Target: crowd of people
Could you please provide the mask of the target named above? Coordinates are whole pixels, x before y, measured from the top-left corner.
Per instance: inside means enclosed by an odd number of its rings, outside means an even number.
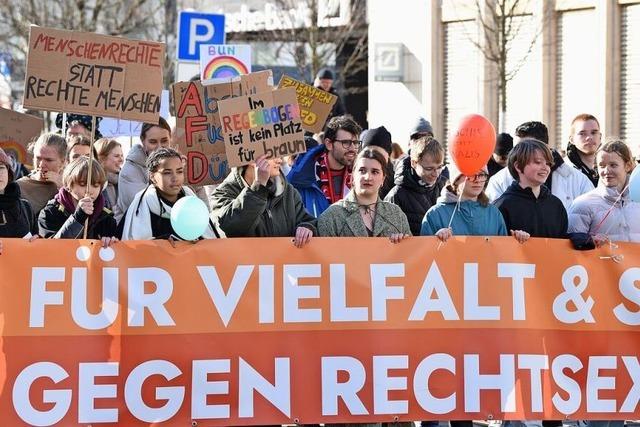
[[[209,196],[210,226],[201,238],[238,237],[292,237],[296,246],[302,247],[314,236],[386,236],[396,243],[412,235],[436,236],[444,242],[454,235],[511,235],[523,244],[530,237],[569,238],[579,250],[595,247],[611,241],[640,241],[639,204],[629,199],[629,177],[636,163],[626,143],[613,137],[603,142],[598,120],[591,114],[581,114],[572,121],[564,157],[558,150],[549,148],[549,132],[542,122],[530,121],[517,126],[514,139],[507,133],[496,134],[496,150],[484,168],[472,176],[461,175],[454,163],[445,164],[445,148],[434,136],[430,122],[420,117],[411,133],[407,153],[393,159],[393,139],[385,127],[363,130],[348,114],[329,119],[322,134],[305,136],[307,152],[287,159],[259,157],[253,164],[234,169]],[[44,132],[31,146],[34,162],[30,173],[16,180],[16,171],[24,167],[0,151],[0,237],[98,238],[109,244],[121,239],[179,239],[170,222],[171,207],[182,197],[196,195],[185,183],[184,156],[172,147],[172,129],[164,119],[141,126],[140,143],[133,146],[124,160],[122,146],[114,139],[100,138],[92,145],[92,123],[82,116],[69,115],[65,135]]]
[[[566,146],[566,155],[550,147],[547,126],[534,120],[517,126],[514,137],[505,133],[496,135],[496,150],[486,166],[473,175],[462,175],[453,163],[446,164],[445,147],[435,138],[430,122],[420,117],[411,132],[406,155],[383,126],[363,131],[350,116],[338,114],[328,121],[322,134],[305,136],[307,152],[287,159],[259,157],[253,164],[235,168],[209,196],[210,222],[201,239],[245,237],[291,237],[295,247],[304,247],[315,237],[385,237],[397,245],[411,236],[435,236],[443,243],[455,236],[512,236],[523,245],[531,237],[570,239],[576,249],[590,249],[615,241],[640,242],[640,204],[629,198],[629,177],[636,163],[626,142],[616,138],[603,139],[598,120],[591,114],[580,114],[572,122],[567,141],[557,141],[557,146]],[[134,145],[124,159],[122,147],[115,139],[99,138],[91,145],[97,131],[84,116],[67,115],[66,133],[43,133],[32,145],[34,163],[30,172],[19,178],[16,174],[25,168],[0,149],[0,237],[99,239],[106,247],[120,240],[179,239],[170,221],[172,207],[182,197],[195,195],[194,190],[186,185],[184,156],[172,147],[172,129],[164,119],[142,125],[139,145]],[[323,70],[318,80],[325,80],[334,76]]]

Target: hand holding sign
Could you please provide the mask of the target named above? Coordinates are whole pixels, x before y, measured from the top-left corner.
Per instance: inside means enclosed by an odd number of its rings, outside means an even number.
[[[456,131],[455,135],[452,136],[450,144],[450,153],[457,167],[464,175],[469,176],[474,175],[479,172],[482,167],[486,165],[495,148],[496,136],[495,130],[492,124],[483,116],[476,114],[471,114],[462,119]]]

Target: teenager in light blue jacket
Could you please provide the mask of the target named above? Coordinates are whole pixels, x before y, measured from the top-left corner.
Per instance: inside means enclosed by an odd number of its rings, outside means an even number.
[[[452,174],[453,182],[442,189],[442,193],[436,204],[428,210],[422,222],[420,235],[427,236],[436,235],[440,240],[445,241],[453,235],[480,236],[506,236],[507,232],[504,220],[499,210],[494,206],[490,204],[488,198],[484,192],[488,178],[488,172],[486,166],[477,175],[466,177],[460,173]],[[461,193],[462,195],[460,204],[456,207]]]

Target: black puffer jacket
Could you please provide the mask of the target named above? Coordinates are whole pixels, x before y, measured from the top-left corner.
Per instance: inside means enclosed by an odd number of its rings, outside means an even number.
[[[398,205],[407,217],[413,235],[419,236],[423,218],[429,208],[435,204],[443,188],[446,184],[447,179],[441,175],[433,186],[428,186],[422,182],[411,166],[411,161],[410,156],[405,156],[396,163],[395,178],[395,185],[383,200]]]
[[[20,187],[16,182],[11,182],[6,186],[4,194],[0,194],[0,237],[15,237],[20,238],[30,233],[33,235],[38,235],[38,228],[36,218],[30,203],[26,200],[21,198]]]
[[[78,208],[75,212],[71,213],[67,212],[63,205],[55,199],[51,199],[39,214],[38,223],[41,237],[50,238],[77,239],[83,238],[84,225],[87,217],[86,213]],[[109,209],[103,208],[102,212],[96,220],[89,224],[87,238],[92,239],[99,239],[103,237],[113,237],[117,235],[116,224],[113,214]]]
[[[560,238],[567,238],[568,220],[567,213],[561,201],[549,191],[545,185],[540,186],[540,193],[536,199],[530,187],[522,188],[516,180],[507,189],[494,203],[502,214],[508,231],[513,230],[521,230],[527,232],[533,237]]]

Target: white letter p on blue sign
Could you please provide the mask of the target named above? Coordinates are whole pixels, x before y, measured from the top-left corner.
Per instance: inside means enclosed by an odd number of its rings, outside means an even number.
[[[198,62],[200,54],[199,46],[202,44],[225,44],[225,16],[221,15],[188,11],[180,11],[178,22],[178,38],[177,59],[180,61],[189,61]]]

